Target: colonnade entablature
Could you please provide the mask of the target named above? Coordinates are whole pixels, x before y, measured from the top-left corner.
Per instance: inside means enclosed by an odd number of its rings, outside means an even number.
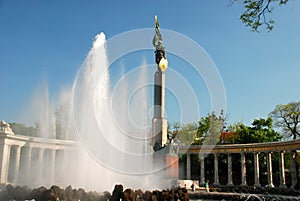
[[[54,150],[63,149],[69,149],[71,150],[76,149],[77,143],[73,141],[68,140],[52,139],[28,136],[20,135],[12,133],[7,134],[3,133],[0,132],[0,145],[6,144],[9,145],[21,146],[22,147],[24,146],[33,148],[50,149],[56,149]]]
[[[237,144],[215,145],[198,145],[180,146],[179,151],[180,154],[200,154],[198,153],[205,154],[218,154],[225,153],[223,154],[232,153],[246,153],[265,152],[263,153],[276,152],[284,151],[299,150],[300,148],[300,140],[295,140],[291,141],[285,141],[273,142],[263,143],[241,144]]]

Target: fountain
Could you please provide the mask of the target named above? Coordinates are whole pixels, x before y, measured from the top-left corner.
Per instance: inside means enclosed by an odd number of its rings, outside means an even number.
[[[120,183],[127,187],[138,189],[158,189],[168,188],[170,184],[161,179],[165,174],[165,162],[153,162],[153,148],[151,132],[152,127],[151,123],[150,88],[151,82],[149,76],[155,69],[147,66],[145,61],[139,66],[126,73],[124,71],[114,86],[110,80],[116,79],[111,73],[111,68],[107,54],[107,44],[104,33],[100,33],[95,38],[93,45],[77,75],[72,89],[65,89],[61,92],[57,101],[59,106],[54,115],[51,105],[47,85],[38,94],[33,100],[33,105],[39,118],[39,122],[36,137],[69,140],[76,140],[78,144],[76,151],[55,153],[55,167],[50,168],[50,171],[54,171],[55,177],[54,181],[56,185],[65,186],[70,184],[75,187],[83,187],[87,189],[100,191],[109,190],[116,184]],[[29,174],[31,179],[31,184],[26,183],[26,178],[19,177],[19,183],[34,187],[44,185],[49,186],[53,184],[48,178],[49,162],[53,156],[47,151],[41,152],[34,148],[31,158],[31,166]],[[20,168],[21,175],[27,174],[25,169]],[[35,178],[36,173],[42,175],[40,178]]]
[[[152,165],[151,152],[149,140],[149,121],[145,118],[145,114],[148,114],[149,106],[147,102],[149,95],[148,91],[143,82],[147,83],[145,71],[145,66],[141,65],[137,81],[134,86],[130,85],[132,81],[123,76],[114,89],[110,84],[110,79],[108,63],[106,55],[106,46],[104,33],[100,33],[95,39],[93,46],[84,63],[81,70],[77,76],[73,89],[73,110],[75,126],[81,143],[87,152],[88,164],[93,161],[95,166],[92,171],[93,177],[99,173],[99,178],[95,180],[95,185],[99,185],[99,181],[104,181],[105,184],[103,189],[111,188],[116,183],[120,183],[133,188],[146,188],[150,189],[159,187],[159,177],[154,176],[152,172]],[[130,104],[134,104],[134,112],[129,114]],[[91,166],[87,164],[87,169],[79,172],[91,172]],[[132,121],[140,118],[140,122]]]

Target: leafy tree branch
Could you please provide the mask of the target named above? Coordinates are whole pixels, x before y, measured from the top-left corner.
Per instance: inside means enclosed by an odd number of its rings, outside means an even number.
[[[269,15],[272,13],[274,6],[277,2],[278,3],[277,5],[281,6],[286,5],[289,0],[243,0],[242,3],[245,9],[240,16],[240,19],[245,26],[250,28],[252,31],[259,32],[259,28],[263,26],[268,30],[266,31],[271,31],[273,28],[275,23]],[[231,4],[232,4],[241,0],[231,0]]]

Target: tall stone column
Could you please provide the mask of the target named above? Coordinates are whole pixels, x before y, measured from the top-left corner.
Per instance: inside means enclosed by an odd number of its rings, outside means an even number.
[[[158,146],[163,147],[167,142],[167,120],[165,116],[165,73],[162,71],[158,70],[155,72],[154,87],[154,116],[152,122],[152,132],[154,136],[154,146]]]
[[[296,155],[296,151],[294,150],[293,149],[290,153],[290,155],[291,167],[290,167],[292,183],[291,188],[294,189],[295,189],[297,182],[297,177],[296,166],[295,161]]]
[[[255,152],[257,153],[254,153],[254,170],[255,182],[254,186],[258,187],[262,186],[260,184],[260,179],[259,174],[260,176],[259,160],[259,153]]]
[[[24,159],[25,165],[24,163],[25,176],[24,180],[26,180],[23,182],[27,183],[30,183],[31,177],[31,166],[32,156],[31,158],[32,152],[32,147],[26,147],[24,151],[25,153],[24,152],[25,161]]]
[[[201,186],[205,186],[205,159],[204,161],[205,157],[203,154],[200,154],[200,184]]]
[[[50,155],[49,160],[50,160],[50,164],[49,171],[50,169],[49,173],[50,179],[49,177],[50,181],[48,181],[52,184],[56,181],[54,180],[55,176],[55,155],[56,151],[55,149],[51,149],[50,151]]]
[[[268,153],[267,154],[267,163],[268,179],[268,186],[270,187],[274,187],[273,180],[272,164],[272,153],[270,152]]]
[[[38,160],[38,168],[37,172],[38,171],[36,175],[37,175],[37,182],[44,182],[43,179],[43,171],[44,163],[43,158],[44,152],[45,150],[41,148],[38,151],[37,162]]]
[[[0,182],[1,184],[5,184],[9,181],[7,181],[8,177],[9,166],[10,152],[11,146],[7,144],[6,145],[5,142],[2,144],[0,144]]]
[[[220,185],[219,184],[219,177],[218,162],[218,154],[214,154],[214,181],[213,185],[216,186]]]
[[[13,171],[14,169],[12,181],[14,184],[17,184],[18,180],[17,182],[18,179],[19,171],[20,160],[21,148],[20,146],[15,146],[15,156],[14,158],[15,160],[13,164],[14,164],[14,166]]]
[[[186,167],[187,171],[186,169],[187,173],[187,180],[190,180],[191,178],[191,158],[190,154],[187,154],[187,159],[186,163],[187,162]]]
[[[230,153],[227,155],[228,174],[228,179],[227,186],[233,186],[232,175],[232,157]]]
[[[280,183],[279,187],[282,188],[286,188],[285,173],[284,157],[284,152],[279,152],[279,169],[280,179]]]
[[[245,153],[241,153],[241,179],[242,181],[241,186],[247,186],[246,175],[246,164]]]

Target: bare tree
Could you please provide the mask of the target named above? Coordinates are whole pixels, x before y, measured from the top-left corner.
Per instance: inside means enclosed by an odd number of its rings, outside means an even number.
[[[276,106],[274,110],[270,113],[270,117],[273,118],[275,126],[282,129],[283,133],[293,137],[293,139],[295,139],[300,136],[300,101],[296,102],[291,102],[285,105],[280,104]]]

